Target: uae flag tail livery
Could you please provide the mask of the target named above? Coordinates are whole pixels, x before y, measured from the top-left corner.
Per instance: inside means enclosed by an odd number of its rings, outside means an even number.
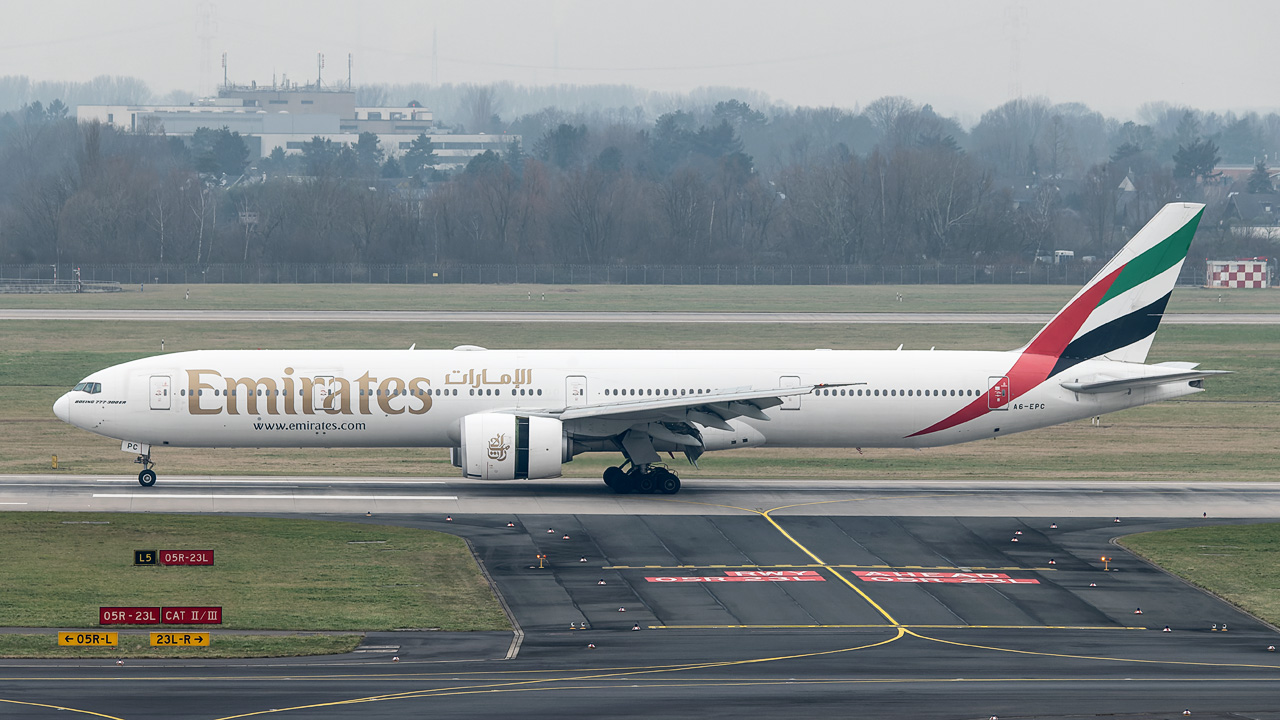
[[[1001,383],[993,384],[986,395],[958,412],[912,435],[921,436],[952,428],[1008,404],[1047,381],[1064,378],[1087,361],[1094,361],[1084,376],[1061,382],[1062,387],[1082,395],[1122,391],[1131,394],[1133,389],[1184,382],[1199,390],[1199,380],[1223,371],[1196,371],[1191,363],[1165,363],[1155,366],[1143,366],[1204,210],[1203,203],[1167,204],[1077,293],[1027,345],[1012,352],[1017,356]],[[1106,361],[1111,365],[1099,368],[1099,361]]]
[[[680,454],[692,464],[706,453],[761,447],[921,448],[993,438],[1201,392],[1203,379],[1219,373],[1187,363],[1146,364],[1146,358],[1204,207],[1195,203],[1167,205],[1025,346],[1016,350],[771,350],[768,326],[760,325],[748,339],[757,345],[737,350],[491,349],[466,344],[452,349],[193,350],[148,357],[96,371],[58,399],[52,410],[65,423],[118,440],[143,468],[138,481],[146,487],[156,482],[152,450],[191,447],[254,448],[347,448],[446,447],[462,476],[479,480],[532,480],[559,477],[565,464],[581,453],[608,453],[619,460],[602,474],[607,487],[618,493],[679,492],[682,482],[667,462]]]

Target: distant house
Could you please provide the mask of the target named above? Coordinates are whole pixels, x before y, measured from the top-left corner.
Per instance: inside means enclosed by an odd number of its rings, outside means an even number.
[[[1266,237],[1272,240],[1280,240],[1280,193],[1231,193],[1228,199],[1224,218],[1230,225],[1233,233],[1239,236]]]

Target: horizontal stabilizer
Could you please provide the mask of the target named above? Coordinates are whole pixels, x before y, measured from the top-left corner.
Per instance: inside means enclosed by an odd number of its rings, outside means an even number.
[[[1101,375],[1069,382],[1061,382],[1061,387],[1074,392],[1084,394],[1092,394],[1120,392],[1138,388],[1151,387],[1176,382],[1187,382],[1230,373],[1232,371],[1202,370],[1183,370],[1170,368],[1153,374],[1128,378],[1117,378]]]

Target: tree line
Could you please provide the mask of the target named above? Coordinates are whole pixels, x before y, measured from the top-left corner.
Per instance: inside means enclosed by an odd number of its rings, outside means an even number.
[[[884,97],[861,109],[758,107],[733,98],[673,109],[650,119],[641,108],[569,111],[550,107],[503,121],[493,89],[472,94],[473,114],[524,138],[500,152],[486,151],[459,167],[444,167],[430,138],[421,135],[404,154],[388,152],[370,132],[348,146],[316,137],[296,156],[278,149],[265,158],[252,157],[244,138],[223,128],[203,128],[188,139],[74,121],[63,102],[31,102],[0,117],[0,259],[7,263],[207,263],[238,262],[689,264],[1024,264],[1060,248],[1106,258],[1167,201],[1196,200],[1211,204],[1197,239],[1202,254],[1268,254],[1266,240],[1235,236],[1220,222],[1230,192],[1272,193],[1267,164],[1280,147],[1280,115],[1220,114],[1159,104],[1144,106],[1135,121],[1119,122],[1079,104],[1055,104],[1040,98],[1013,100],[989,111],[970,129],[904,97]],[[1218,169],[1223,163],[1255,166],[1247,184],[1236,188]]]

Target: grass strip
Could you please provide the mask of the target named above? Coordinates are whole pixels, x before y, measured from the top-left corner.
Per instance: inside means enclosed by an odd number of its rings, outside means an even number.
[[[1075,294],[1081,285],[790,285],[614,285],[472,284],[400,285],[341,284],[147,284],[144,293],[135,285],[126,285],[123,292],[100,294],[32,295],[0,294],[0,307],[63,309],[297,310],[362,310],[543,311],[591,311],[810,312],[965,312],[1054,313]],[[1258,290],[1176,287],[1168,309],[1170,313],[1226,312],[1245,313],[1276,311],[1272,293]]]
[[[462,540],[454,536],[416,529],[312,520],[147,514],[0,512],[0,573],[0,623],[20,627],[96,627],[99,606],[222,606],[224,629],[334,631],[368,631],[407,628],[462,631],[510,629],[504,614]],[[215,550],[215,565],[208,567],[133,567],[134,549]]]
[[[1266,523],[1192,528],[1143,533],[1127,536],[1118,540],[1121,545],[1198,587],[1205,589],[1273,625],[1280,625],[1280,523]]]

